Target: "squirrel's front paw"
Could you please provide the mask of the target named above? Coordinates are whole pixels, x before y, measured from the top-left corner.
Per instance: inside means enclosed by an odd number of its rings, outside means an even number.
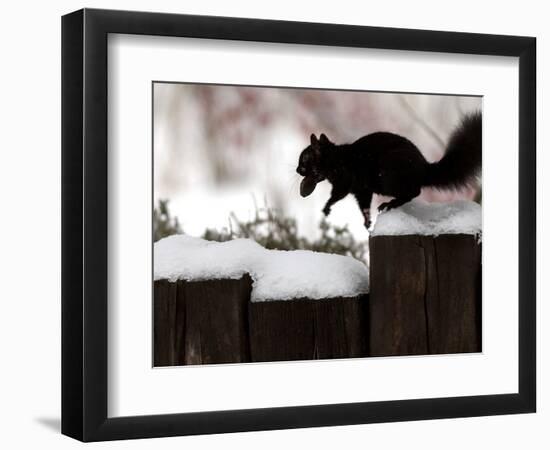
[[[328,216],[330,214],[331,210],[332,209],[328,206],[325,206],[322,211],[325,216]]]
[[[388,210],[392,208],[391,202],[384,202],[378,206],[378,210],[379,212],[383,212]]]
[[[370,209],[363,209],[362,211],[364,219],[364,225],[366,229],[369,229],[371,225],[370,213]]]

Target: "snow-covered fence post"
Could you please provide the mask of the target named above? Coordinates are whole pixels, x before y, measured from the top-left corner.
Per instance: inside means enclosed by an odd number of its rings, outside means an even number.
[[[154,340],[154,366],[233,363],[250,361],[250,346],[248,336],[248,309],[252,287],[252,280],[248,273],[249,260],[256,250],[263,250],[258,244],[247,240],[237,240],[229,242],[211,242],[181,234],[169,236],[155,243],[154,250]]]
[[[365,356],[367,348],[366,341],[368,334],[365,315],[368,289],[368,270],[365,264],[349,256],[299,250],[293,251],[283,251],[269,250],[255,264],[253,277],[255,281],[249,308],[250,316],[249,326],[252,361],[301,360],[341,358]]]
[[[174,235],[156,242],[154,247],[155,315],[154,319],[155,337],[154,349],[156,366],[258,361],[334,358],[364,356],[366,352],[367,322],[365,316],[368,287],[368,267],[353,257],[301,250],[287,251],[269,250],[248,239],[237,239],[225,242],[212,242],[183,235]]]
[[[369,351],[371,356],[458,353],[481,351],[481,273],[480,206],[469,202],[457,205],[425,205],[417,203],[381,215],[369,242],[370,250],[370,326]]]
[[[252,361],[281,361],[344,358],[366,356],[367,350],[368,322],[367,315],[367,294],[352,298],[303,299],[252,302],[250,306],[250,340]]]

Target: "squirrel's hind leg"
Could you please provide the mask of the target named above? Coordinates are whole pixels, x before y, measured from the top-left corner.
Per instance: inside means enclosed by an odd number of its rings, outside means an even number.
[[[367,189],[363,189],[363,190],[356,192],[355,196],[364,219],[364,227],[368,230],[371,224],[370,209],[371,204],[372,200],[373,192]]]
[[[409,193],[402,195],[397,196],[393,199],[387,202],[385,202],[379,205],[378,210],[379,212],[386,211],[399,207],[412,200],[420,194],[420,188],[418,188],[413,191]]]

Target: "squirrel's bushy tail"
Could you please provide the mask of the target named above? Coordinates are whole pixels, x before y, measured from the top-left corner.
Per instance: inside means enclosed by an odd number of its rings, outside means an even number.
[[[468,185],[474,184],[481,169],[482,155],[481,149],[482,145],[482,119],[480,111],[465,117],[450,137],[445,154],[441,160],[435,163],[429,165],[426,180],[424,185],[444,189],[459,189]]]

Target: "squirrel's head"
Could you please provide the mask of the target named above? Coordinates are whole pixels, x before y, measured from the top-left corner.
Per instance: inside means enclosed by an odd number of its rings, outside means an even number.
[[[304,177],[300,186],[300,194],[304,197],[309,196],[314,190],[317,184],[326,178],[326,170],[325,166],[324,155],[334,147],[334,144],[327,138],[325,134],[321,134],[319,139],[313,134],[311,134],[310,141],[310,145],[303,150],[300,155],[297,169],[296,170],[298,174]]]

